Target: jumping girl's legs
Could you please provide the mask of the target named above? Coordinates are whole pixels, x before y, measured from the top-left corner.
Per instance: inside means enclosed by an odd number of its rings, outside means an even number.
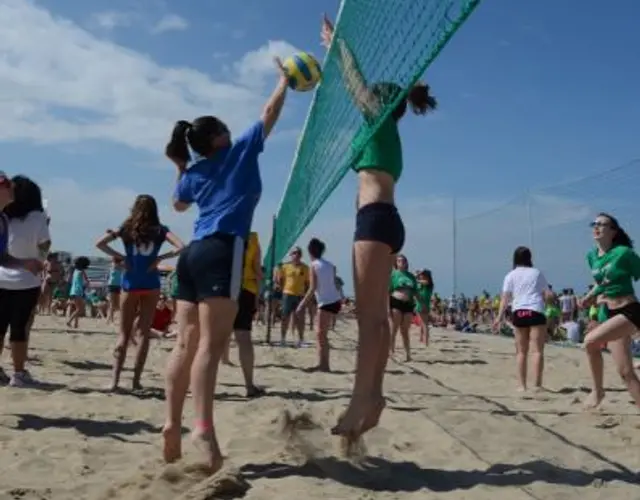
[[[164,450],[164,459],[168,464],[181,458],[181,428],[184,403],[189,388],[192,363],[199,344],[199,328],[198,309],[196,304],[179,300],[176,305],[175,319],[177,324],[177,334],[173,349],[169,357],[165,381],[166,403],[166,418],[163,430]]]
[[[382,392],[382,385],[389,347],[388,290],[392,266],[390,246],[376,241],[355,241],[353,254],[354,266],[354,288],[357,307],[358,339],[358,348],[356,362],[356,372],[352,396],[347,410],[333,429],[331,433],[340,435],[352,442],[357,441],[361,435],[377,425],[385,404]]]

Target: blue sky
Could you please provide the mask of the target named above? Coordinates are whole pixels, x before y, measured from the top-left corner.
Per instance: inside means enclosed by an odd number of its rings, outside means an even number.
[[[51,207],[55,247],[93,255],[93,243],[103,230],[121,223],[136,193],[152,193],[163,206],[163,218],[184,239],[188,241],[193,214],[173,214],[168,208],[174,173],[161,154],[174,120],[212,113],[228,121],[236,134],[257,117],[275,79],[270,60],[273,54],[285,56],[300,48],[322,56],[318,33],[321,12],[337,13],[337,0],[315,0],[313,4],[291,0],[198,1],[170,2],[155,1],[3,0],[0,4],[0,96],[1,168],[10,173],[25,173],[40,182]],[[406,117],[401,125],[406,167],[398,188],[398,203],[408,229],[406,252],[413,267],[431,267],[440,292],[450,293],[453,279],[452,198],[456,196],[459,216],[482,212],[517,198],[516,202],[490,215],[458,223],[458,287],[468,293],[498,287],[515,244],[530,244],[525,190],[557,184],[620,165],[638,156],[637,119],[640,115],[637,20],[640,16],[639,1],[617,0],[615,9],[604,9],[602,2],[583,0],[525,2],[485,0],[425,75],[440,103],[440,111],[429,118]],[[532,195],[535,251],[552,284],[580,288],[588,282],[583,256],[591,243],[587,223],[599,209],[614,211],[636,236],[640,233],[639,216],[626,212],[640,180],[639,163],[621,169],[614,183],[602,177]],[[284,115],[261,160],[265,189],[255,222],[265,248],[269,234],[269,220],[281,197],[310,96],[290,93]],[[349,175],[301,239],[303,244],[312,233],[326,239],[331,257],[348,282],[356,181]]]

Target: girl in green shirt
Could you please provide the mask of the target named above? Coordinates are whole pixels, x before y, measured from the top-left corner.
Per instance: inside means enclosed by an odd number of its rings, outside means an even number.
[[[394,354],[397,333],[400,331],[406,356],[406,362],[411,361],[410,342],[409,331],[413,320],[414,304],[417,293],[417,281],[415,277],[408,269],[408,261],[404,255],[398,255],[395,262],[395,266],[391,274],[391,278],[389,288],[389,304],[391,324],[391,331],[390,354]]]
[[[604,398],[602,344],[606,342],[618,370],[636,404],[640,409],[640,381],[634,371],[631,348],[632,338],[640,328],[640,305],[634,293],[633,282],[640,279],[640,258],[633,248],[632,241],[614,217],[605,213],[600,213],[591,224],[596,245],[587,255],[587,260],[596,284],[586,296],[581,299],[580,306],[584,308],[589,307],[597,301],[607,307],[607,319],[598,325],[586,335],[584,343],[588,357],[592,378],[592,391],[586,402],[586,406],[590,408],[598,407]]]
[[[402,148],[397,125],[409,106],[415,114],[423,115],[436,108],[437,103],[426,84],[418,84],[407,91],[396,84],[379,82],[373,85],[366,81],[346,40],[337,36],[334,41],[333,24],[325,17],[322,24],[321,35],[323,43],[328,49],[335,40],[345,86],[364,118],[363,128],[352,144],[362,152],[352,160],[359,179],[354,247],[354,289],[358,312],[358,346],[353,393],[347,410],[340,418],[331,433],[344,437],[346,446],[358,441],[360,436],[377,425],[385,404],[382,389],[390,342],[390,331],[387,315],[389,278],[393,261],[390,257],[399,253],[405,241],[405,229],[394,202],[395,185],[402,171]],[[371,136],[370,124],[374,123],[391,103],[396,108],[386,117],[377,131]]]
[[[425,343],[428,347],[429,341],[429,328],[431,304],[431,298],[433,293],[434,287],[432,275],[430,270],[424,269],[419,271],[416,276],[417,280],[417,290],[415,302],[415,312],[419,315],[421,322],[420,321],[421,334],[420,341]]]

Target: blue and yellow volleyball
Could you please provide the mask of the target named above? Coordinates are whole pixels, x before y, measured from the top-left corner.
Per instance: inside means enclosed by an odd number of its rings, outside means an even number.
[[[287,75],[290,88],[297,91],[305,92],[314,89],[320,80],[322,75],[321,66],[314,56],[306,52],[302,52],[288,57],[283,63],[286,75]]]

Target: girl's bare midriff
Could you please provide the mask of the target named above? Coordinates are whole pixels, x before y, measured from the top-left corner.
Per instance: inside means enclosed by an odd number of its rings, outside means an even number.
[[[372,203],[385,203],[394,204],[394,192],[395,182],[392,176],[385,172],[377,170],[367,169],[358,172],[359,190],[358,188],[357,209]]]
[[[597,303],[603,303],[610,309],[618,309],[632,303],[637,302],[636,296],[631,295],[616,297],[607,297],[603,296]]]
[[[407,302],[411,301],[412,293],[411,289],[402,288],[392,292],[392,297],[393,297],[398,300],[405,302]]]

